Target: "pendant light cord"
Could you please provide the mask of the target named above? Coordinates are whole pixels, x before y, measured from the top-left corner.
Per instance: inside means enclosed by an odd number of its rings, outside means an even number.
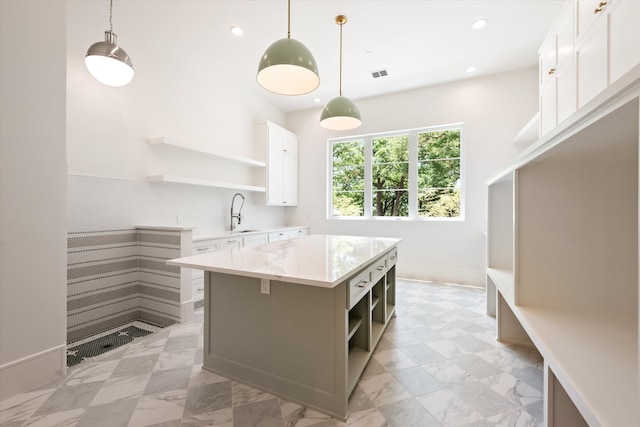
[[[288,25],[287,38],[290,39],[290,0],[288,0]]]
[[[113,1],[114,0],[110,0],[110,13],[109,18],[110,32],[113,32],[112,19]]]
[[[343,54],[342,49],[342,32],[343,24],[341,21],[340,26],[340,55],[339,76],[339,95],[342,96],[342,58]]]

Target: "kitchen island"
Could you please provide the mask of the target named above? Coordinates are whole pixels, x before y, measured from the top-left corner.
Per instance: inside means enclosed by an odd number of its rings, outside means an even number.
[[[344,420],[348,415],[348,399],[384,330],[395,313],[395,268],[399,239],[355,236],[311,235],[287,241],[204,254],[171,260],[167,264],[205,270],[204,341],[203,368]]]

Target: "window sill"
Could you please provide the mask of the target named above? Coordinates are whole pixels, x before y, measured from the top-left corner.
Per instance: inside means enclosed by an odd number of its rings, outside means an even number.
[[[406,222],[464,222],[465,220],[464,216],[451,218],[449,217],[436,217],[422,218],[400,217],[339,217],[331,216],[327,218],[328,220],[345,221],[370,221],[374,222],[381,221]]]

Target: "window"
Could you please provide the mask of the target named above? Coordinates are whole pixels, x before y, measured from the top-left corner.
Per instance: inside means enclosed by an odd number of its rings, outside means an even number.
[[[457,125],[347,138],[329,140],[331,162],[330,166],[331,192],[329,213],[331,218],[372,218],[385,217],[419,219],[439,218],[462,219],[463,213],[461,125]]]

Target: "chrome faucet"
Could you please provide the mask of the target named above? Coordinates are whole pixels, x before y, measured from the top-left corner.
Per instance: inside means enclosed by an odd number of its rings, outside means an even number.
[[[234,218],[238,219],[237,220],[237,224],[239,225],[241,224],[242,216],[241,212],[244,204],[245,198],[241,193],[237,193],[233,195],[230,212],[230,231],[235,231]],[[234,206],[235,200],[238,195],[242,198],[242,203],[240,207],[240,208],[236,214],[234,214]]]

